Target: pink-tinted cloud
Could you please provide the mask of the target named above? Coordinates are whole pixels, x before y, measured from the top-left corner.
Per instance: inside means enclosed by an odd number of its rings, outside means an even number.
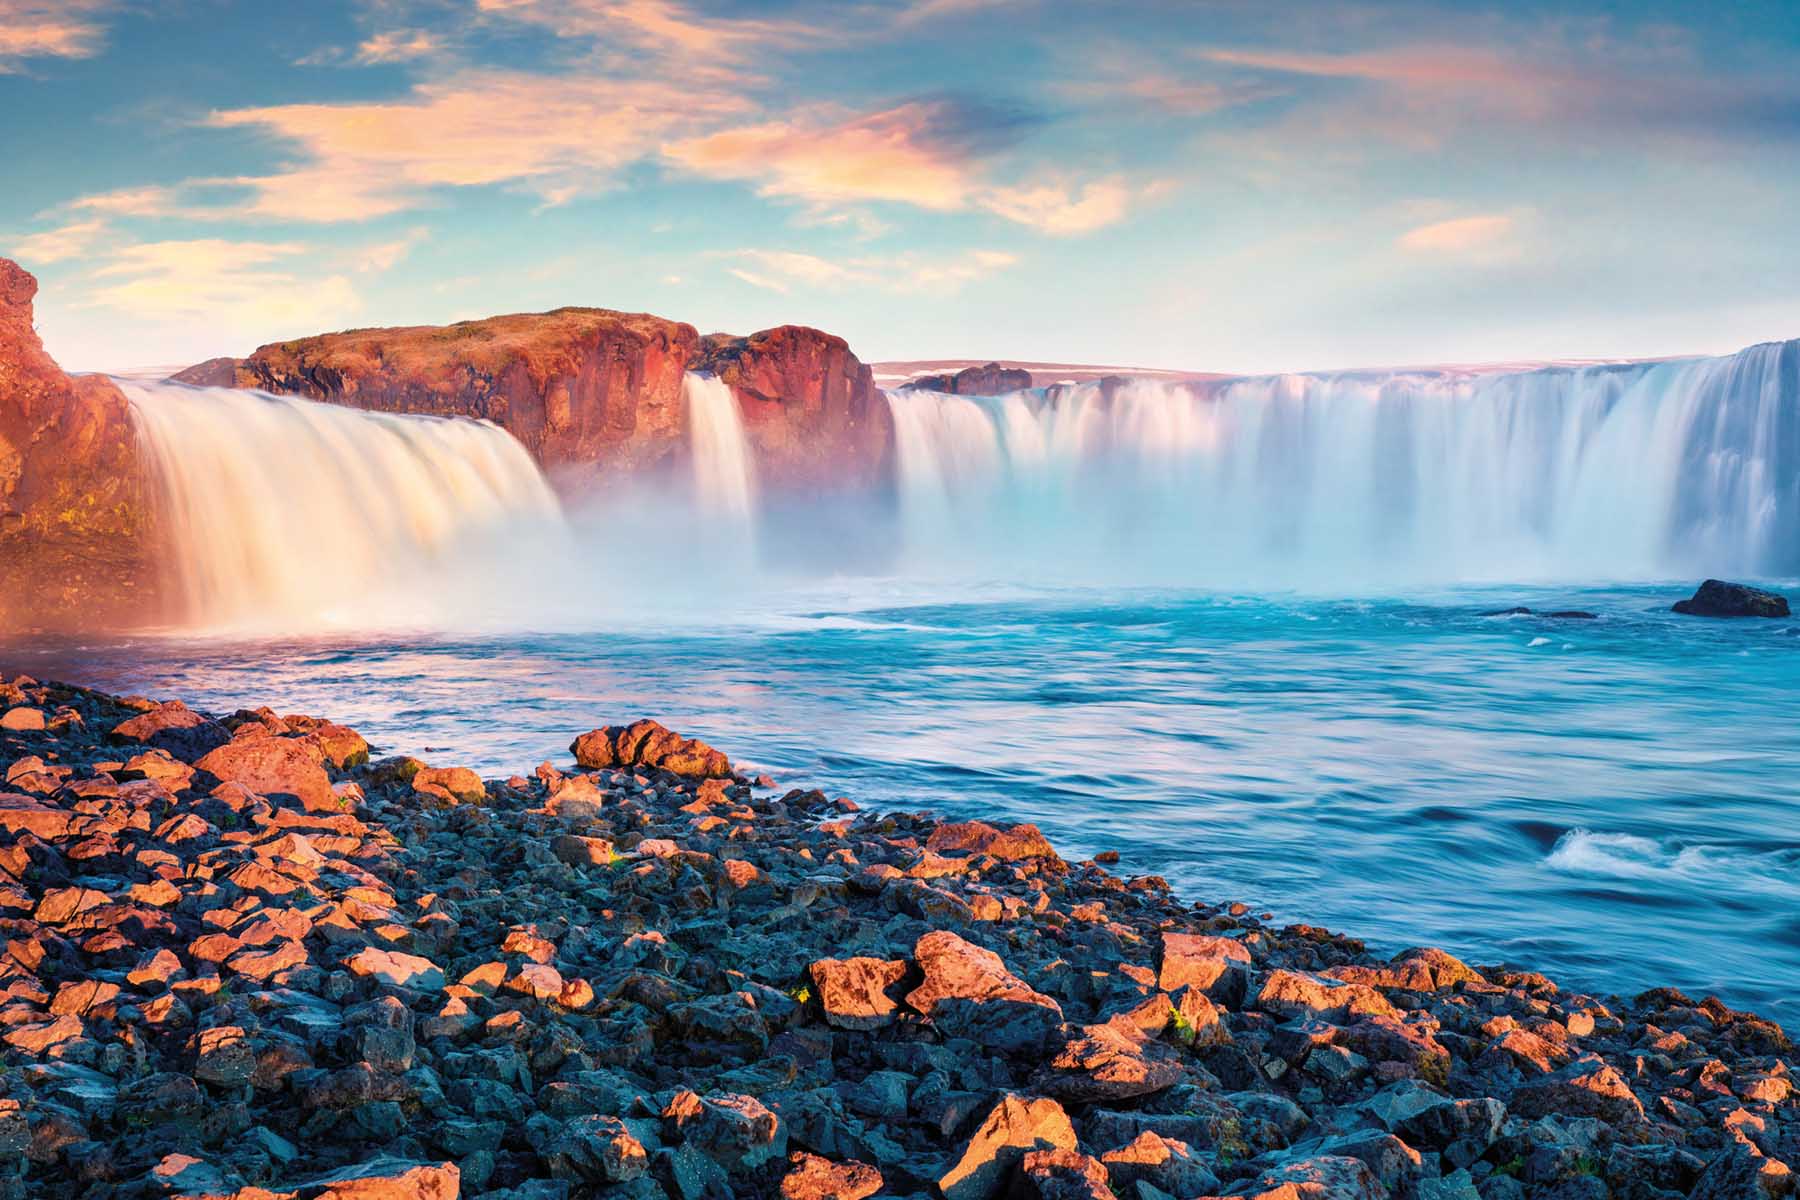
[[[300,155],[293,166],[270,175],[196,182],[245,188],[249,199],[220,213],[296,221],[346,221],[379,216],[419,206],[435,188],[512,184],[552,202],[607,187],[618,169],[645,156],[672,133],[740,110],[743,103],[727,93],[710,93],[671,82],[488,72],[466,74],[420,85],[406,97],[391,101],[290,105],[221,111],[209,119],[217,127],[258,129],[294,145]]]
[[[98,54],[103,47],[106,29],[103,18],[119,7],[119,0],[0,0],[0,73],[16,72],[26,60],[44,58],[87,58]]]
[[[6,251],[7,255],[29,266],[50,264],[76,258],[90,251],[105,235],[108,228],[104,220],[95,218],[67,223],[56,228],[18,237],[12,240]]]
[[[1132,200],[1132,191],[1119,178],[1080,183],[1064,181],[1011,185],[990,184],[984,155],[957,112],[943,101],[916,101],[880,111],[846,117],[832,110],[803,111],[781,120],[733,128],[667,144],[663,154],[678,167],[709,177],[754,182],[761,195],[800,202],[818,210],[865,202],[890,202],[938,212],[983,210],[1049,234],[1085,233],[1122,219]]]
[[[1517,223],[1513,217],[1501,214],[1490,214],[1451,219],[1420,226],[1406,232],[1397,241],[1403,249],[1426,253],[1445,252],[1455,253],[1491,246],[1511,233]]]
[[[896,292],[951,291],[1010,267],[1019,260],[1011,253],[985,249],[935,256],[913,253],[833,259],[795,251],[746,248],[726,256],[736,264],[727,268],[729,274],[752,286],[785,294],[798,290],[835,291],[850,288],[877,288]]]

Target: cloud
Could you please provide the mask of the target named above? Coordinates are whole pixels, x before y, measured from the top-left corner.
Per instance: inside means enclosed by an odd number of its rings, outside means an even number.
[[[992,189],[981,198],[981,205],[993,213],[1046,234],[1064,236],[1091,232],[1122,219],[1130,206],[1133,194],[1120,180],[1094,181],[1080,187],[1056,184]]]
[[[743,265],[727,267],[728,273],[750,285],[784,294],[800,289],[836,291],[852,288],[875,288],[891,291],[953,290],[992,275],[1018,262],[1017,256],[1006,252],[978,249],[943,258],[932,258],[911,253],[888,256],[864,256],[840,260],[787,250],[744,249],[726,256]]]
[[[427,57],[438,52],[443,44],[435,35],[423,30],[403,29],[379,33],[360,43],[354,59],[359,64],[372,65],[405,62]]]
[[[360,298],[345,275],[298,274],[292,260],[311,254],[312,247],[295,242],[236,242],[219,238],[136,243],[116,251],[110,264],[93,273],[98,285],[89,297],[89,303],[151,321],[199,321],[228,330],[314,330],[360,309]]]
[[[118,7],[117,0],[0,0],[0,74],[16,72],[25,60],[37,58],[88,58],[97,55],[103,47],[106,28],[98,19]]]
[[[361,273],[381,273],[390,270],[409,255],[413,249],[430,239],[430,229],[421,227],[412,229],[400,238],[364,246],[353,253],[354,268]]]
[[[941,99],[916,101],[848,118],[828,109],[797,113],[787,119],[720,131],[666,145],[663,154],[677,166],[706,177],[757,182],[759,195],[810,205],[814,222],[845,205],[873,202],[898,203],[937,212],[984,210],[1045,233],[1064,235],[1089,232],[1123,218],[1133,194],[1121,180],[1005,186],[988,184],[983,160],[1009,140],[1028,118]]]
[[[19,237],[12,242],[8,255],[29,266],[60,262],[88,253],[107,231],[106,222],[98,218],[68,223],[57,228]]]
[[[741,111],[741,99],[672,82],[484,72],[420,84],[407,97],[393,101],[299,104],[214,112],[207,123],[220,128],[254,128],[293,144],[302,156],[285,169],[269,175],[192,181],[189,186],[241,188],[249,194],[241,203],[222,207],[217,215],[322,222],[353,221],[395,213],[426,203],[433,189],[510,183],[555,204],[608,186],[617,170],[653,151],[661,141],[699,121]]]
[[[1519,224],[1518,217],[1506,214],[1484,214],[1444,220],[1420,226],[1407,231],[1396,240],[1401,249],[1420,254],[1460,256],[1491,253],[1500,248],[1513,236]]]
[[[730,19],[704,16],[672,0],[478,0],[477,10],[485,19],[533,25],[561,39],[592,42],[595,53],[621,67],[633,59],[641,64],[645,54],[664,61],[679,61],[690,69],[710,76],[732,76],[734,67],[761,47],[818,41],[820,30],[799,23],[755,18]]]
[[[682,168],[713,178],[760,181],[759,194],[827,205],[867,201],[895,201],[941,212],[965,208],[972,190],[971,121],[950,101],[916,101],[874,112],[835,120],[833,110],[819,109],[797,113],[787,119],[734,128],[667,144],[663,153]]]

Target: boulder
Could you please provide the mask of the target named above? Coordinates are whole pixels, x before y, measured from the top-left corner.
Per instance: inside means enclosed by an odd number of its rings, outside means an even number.
[[[1004,830],[981,821],[940,824],[927,839],[926,848],[933,853],[949,855],[989,856],[1008,862],[1041,859],[1061,862],[1053,847],[1034,824],[1020,824]]]
[[[1234,1006],[1241,1003],[1247,989],[1251,959],[1250,951],[1243,943],[1225,937],[1164,931],[1161,935],[1161,954],[1157,978],[1158,989],[1173,993],[1184,987],[1194,988],[1212,1000]]]
[[[820,959],[809,965],[808,972],[827,1023],[838,1028],[867,1031],[893,1024],[897,1004],[887,993],[907,972],[907,963],[902,960],[884,960],[867,957],[854,957],[846,959]]]
[[[1054,999],[1034,990],[1009,971],[1000,957],[945,929],[924,934],[915,945],[914,958],[924,978],[906,997],[907,1004],[928,1017],[946,1037],[964,1037],[1005,1053],[1041,1052],[1062,1026],[1062,1010]]]
[[[1135,1184],[1142,1182],[1169,1195],[1185,1197],[1216,1194],[1220,1182],[1212,1172],[1198,1160],[1186,1143],[1145,1130],[1132,1141],[1100,1155],[1113,1186],[1131,1196]]]
[[[1781,595],[1741,584],[1709,579],[1703,582],[1692,597],[1672,604],[1672,611],[1687,615],[1711,617],[1746,617],[1785,618],[1791,616],[1788,599]]]
[[[1009,1093],[991,1110],[964,1147],[955,1164],[937,1181],[944,1200],[989,1200],[1000,1195],[1011,1173],[1031,1150],[1077,1150],[1077,1137],[1067,1114],[1054,1099],[1029,1099]]]
[[[642,720],[628,726],[610,726],[583,734],[571,744],[570,750],[579,765],[588,770],[645,766],[669,771],[676,774],[705,778],[723,778],[731,775],[730,763],[724,754],[695,739],[685,738],[654,721]]]
[[[205,754],[193,765],[225,783],[236,783],[275,802],[296,803],[308,812],[333,813],[343,808],[322,765],[322,753],[316,744],[301,738],[265,736],[237,738]]]
[[[1184,1077],[1180,1058],[1172,1048],[1149,1038],[1127,1023],[1117,1021],[1084,1027],[1080,1036],[1069,1040],[1039,1075],[1038,1084],[1042,1091],[1066,1102],[1083,1104],[1129,1100],[1167,1089]]]
[[[790,1156],[790,1169],[781,1181],[780,1194],[783,1200],[864,1200],[880,1191],[884,1178],[875,1167],[857,1161],[833,1162],[817,1155],[799,1151]]]

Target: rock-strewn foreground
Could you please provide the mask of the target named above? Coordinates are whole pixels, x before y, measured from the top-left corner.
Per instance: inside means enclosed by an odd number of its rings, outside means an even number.
[[[1411,949],[1387,961],[1324,929],[1269,926],[1239,906],[1185,905],[1162,882],[1064,862],[1035,829],[861,813],[816,791],[775,796],[735,774],[720,752],[647,722],[582,735],[569,762],[498,782],[405,759],[374,760],[357,734],[321,719],[244,711],[225,718],[21,678],[0,688],[0,898],[5,944],[0,1011],[0,1195],[439,1200],[465,1195],[674,1197],[1260,1197],[1269,1200],[1656,1200],[1668,1196],[1773,1200],[1791,1192],[1800,1134],[1787,1039],[1773,1023],[1660,988],[1629,1001],[1568,993],[1540,975]]]

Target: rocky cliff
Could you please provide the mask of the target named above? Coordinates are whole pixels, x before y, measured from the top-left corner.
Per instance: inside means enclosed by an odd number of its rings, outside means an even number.
[[[740,404],[765,487],[804,493],[884,483],[891,472],[892,422],[870,375],[842,338],[792,325],[744,337],[701,335],[690,325],[649,315],[567,307],[548,313],[503,316],[445,326],[354,330],[263,346],[244,360],[212,359],[172,377],[194,385],[251,387],[378,411],[470,416],[491,420],[513,433],[567,487],[591,480],[593,466],[630,473],[679,460],[688,452],[682,375],[689,370],[713,373],[731,386]]]
[[[32,322],[36,279],[9,260],[0,259],[0,580],[0,632],[140,623],[155,619],[161,585],[148,480],[142,470],[128,400],[107,378],[67,376],[44,350]]]

